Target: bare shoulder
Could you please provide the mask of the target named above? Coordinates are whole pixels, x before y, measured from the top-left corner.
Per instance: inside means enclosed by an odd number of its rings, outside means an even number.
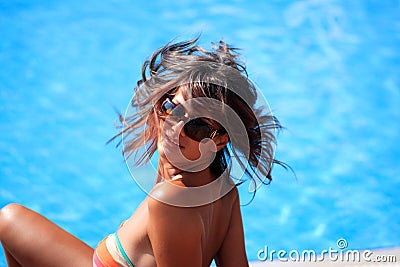
[[[236,188],[232,189],[232,185],[226,184],[219,181],[213,182],[203,186],[191,187],[187,187],[180,181],[170,181],[166,182],[163,182],[156,184],[150,193],[151,197],[160,201],[174,206],[183,207],[197,207],[206,205],[216,201],[221,202],[225,205],[227,205],[233,196],[237,196]]]
[[[163,182],[156,184],[150,193],[151,203],[153,206],[153,208],[160,208],[162,207],[167,208],[167,206],[164,207],[161,203],[170,204],[168,205],[178,207],[183,206],[181,203],[184,203],[185,193],[186,195],[185,188],[181,187],[179,180],[174,182]],[[160,203],[153,201],[156,200]]]
[[[152,246],[157,265],[160,266],[201,266],[202,256],[202,252],[200,244],[201,240],[201,222],[196,214],[195,209],[186,207],[182,207],[176,206],[163,202],[158,199],[152,197],[148,197],[148,206],[149,220],[147,228],[148,235]],[[162,185],[156,188],[154,194],[160,194],[165,197],[165,193],[168,198],[173,197],[179,197],[179,192],[170,192]]]
[[[198,220],[198,216],[196,216],[195,208],[186,207],[178,204],[180,203],[184,203],[184,199],[187,197],[187,193],[183,190],[179,190],[178,186],[176,184],[166,183],[161,183],[156,185],[149,195],[151,195],[148,199],[148,206],[150,218],[158,219],[156,220],[160,221],[161,220],[169,224],[178,225],[182,224],[182,225],[187,231],[199,224]],[[190,221],[190,224],[186,223]]]
[[[151,199],[155,199],[165,203],[170,203],[167,201],[173,199],[178,198],[181,193],[181,190],[179,190],[180,185],[181,181],[176,181],[172,182],[161,182],[156,184],[150,192]]]
[[[230,218],[229,227],[223,242],[218,252],[216,257],[216,261],[218,266],[236,266],[240,267],[244,266],[248,266],[247,256],[246,254],[244,242],[244,235],[239,196],[237,188],[234,188],[227,196],[229,202],[231,206],[231,211]]]

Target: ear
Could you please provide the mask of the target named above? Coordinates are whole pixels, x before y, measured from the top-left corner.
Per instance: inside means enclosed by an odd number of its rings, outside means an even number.
[[[216,145],[218,151],[222,149],[226,146],[229,141],[229,137],[227,133],[219,135],[216,136],[212,139]]]

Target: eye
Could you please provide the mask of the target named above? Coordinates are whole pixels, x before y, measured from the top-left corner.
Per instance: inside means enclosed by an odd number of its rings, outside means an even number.
[[[216,129],[215,131],[212,126],[207,123],[202,119],[201,118],[197,118],[190,121],[185,124],[184,129],[187,136],[194,140],[199,142],[205,138],[211,138],[215,137],[216,133]]]

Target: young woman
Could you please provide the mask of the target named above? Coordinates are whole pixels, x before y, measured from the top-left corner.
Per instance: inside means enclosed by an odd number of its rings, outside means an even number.
[[[142,78],[137,85],[132,103],[125,117],[120,116],[123,128],[117,136],[122,136],[125,158],[134,160],[137,165],[145,164],[157,150],[159,157],[157,173],[152,177],[143,177],[136,182],[148,183],[148,179],[154,179],[154,186],[149,190],[148,195],[128,220],[124,221],[116,232],[108,236],[94,249],[35,212],[17,204],[8,205],[0,211],[0,238],[9,266],[102,266],[175,267],[210,266],[213,259],[218,266],[248,266],[244,242],[244,237],[238,192],[236,186],[242,182],[244,177],[249,177],[256,187],[259,181],[270,182],[272,163],[280,163],[274,159],[275,129],[280,127],[276,119],[270,114],[267,106],[256,108],[255,104],[260,98],[255,87],[248,79],[245,67],[239,63],[235,49],[221,41],[210,51],[197,47],[196,39],[186,42],[170,43],[158,50],[143,65]],[[242,170],[241,174],[232,175],[232,165]]]

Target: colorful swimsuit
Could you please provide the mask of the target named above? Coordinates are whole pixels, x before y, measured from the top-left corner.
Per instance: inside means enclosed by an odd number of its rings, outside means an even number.
[[[94,252],[93,259],[93,266],[96,267],[134,267],[131,261],[125,252],[122,246],[118,237],[117,233],[113,233],[115,234],[111,234],[100,242]]]

